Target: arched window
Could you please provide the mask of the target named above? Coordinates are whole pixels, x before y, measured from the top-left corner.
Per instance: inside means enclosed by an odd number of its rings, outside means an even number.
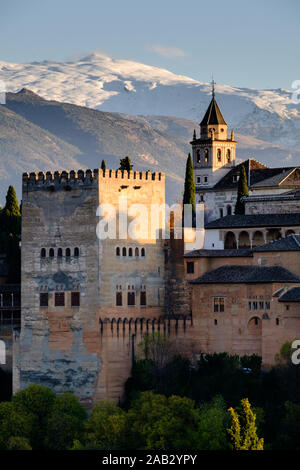
[[[230,231],[231,232],[227,232],[225,237],[224,244],[224,248],[227,249],[236,249],[237,247],[236,238],[234,233]]]
[[[45,258],[46,256],[46,250],[47,249],[43,248],[41,250],[41,258]]]
[[[128,292],[127,297],[127,302],[128,306],[135,306],[135,292]]]
[[[123,247],[122,252],[122,256],[125,257],[126,255],[126,247]]]
[[[116,256],[120,256],[120,247],[116,247]]]
[[[71,252],[70,248],[67,248],[66,251],[66,257],[70,257],[71,256]]]
[[[54,257],[54,249],[52,248],[50,248],[49,253],[49,257],[52,258]]]
[[[239,235],[239,248],[246,248],[250,247],[250,240],[249,233],[246,231],[242,231]]]
[[[209,160],[209,151],[210,150],[206,149],[204,151],[204,160],[207,164]]]
[[[255,231],[253,235],[252,243],[252,247],[254,247],[259,246],[264,244],[264,237],[262,232],[260,231]]]
[[[217,156],[218,162],[221,162],[221,149],[218,149],[217,152]]]
[[[135,249],[135,256],[138,257],[139,255],[139,250],[137,246]]]
[[[142,248],[141,251],[141,256],[144,257],[145,257],[145,248]]]
[[[197,163],[200,163],[201,161],[201,157],[199,148],[196,153],[197,157]]]
[[[80,248],[76,247],[74,249],[74,255],[75,257],[79,257],[79,249]]]
[[[122,306],[122,292],[116,292],[116,306]]]
[[[227,205],[227,215],[231,215],[232,213],[232,209],[231,205]]]
[[[58,248],[57,257],[61,258],[63,255],[63,253],[62,248]]]
[[[226,158],[227,158],[227,162],[230,162],[231,160],[231,153],[230,149],[227,149]]]
[[[145,291],[141,291],[140,296],[140,305],[142,306],[146,306],[147,302],[146,301],[146,291],[144,290]]]
[[[250,319],[248,323],[248,330],[249,330],[251,334],[257,335],[261,335],[262,329],[262,323],[261,319],[256,316]]]
[[[133,253],[133,251],[131,247],[130,247],[128,251],[128,256],[131,257],[132,257]]]
[[[220,208],[219,211],[219,215],[221,219],[224,215],[223,210],[223,208]]]

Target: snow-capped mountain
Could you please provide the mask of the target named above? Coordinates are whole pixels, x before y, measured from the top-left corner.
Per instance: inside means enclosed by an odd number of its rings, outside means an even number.
[[[127,60],[116,59],[100,53],[95,53],[76,61],[70,62],[56,62],[48,61],[18,64],[14,63],[0,62],[0,79],[5,82],[7,91],[15,92],[25,87],[48,99],[71,103],[105,111],[131,114],[176,116],[198,121],[202,118],[210,99],[210,85],[184,76],[178,75],[164,69]],[[216,96],[228,125],[238,132],[275,144],[288,146],[292,148],[300,145],[300,105],[295,105],[291,99],[291,92],[283,89],[271,90],[260,90],[234,87],[227,85],[216,85]],[[198,75],[207,76],[207,71],[201,70]]]

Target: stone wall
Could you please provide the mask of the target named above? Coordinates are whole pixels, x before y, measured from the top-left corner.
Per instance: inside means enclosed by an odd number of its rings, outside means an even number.
[[[222,284],[208,285],[202,284],[193,286],[192,300],[194,335],[197,339],[198,346],[201,351],[209,353],[226,351],[230,354],[257,354],[262,356],[263,366],[269,366],[275,362],[275,355],[279,352],[280,348],[285,341],[291,341],[300,336],[300,313],[299,308],[294,311],[286,310],[284,305],[273,294],[285,285],[277,283],[275,284],[258,284],[254,285],[244,284]],[[225,298],[225,312],[214,312],[213,305],[213,298],[219,296]],[[257,310],[249,309],[249,302],[257,302],[258,306]],[[270,302],[270,309],[266,309],[266,302]],[[265,307],[260,308],[260,301]],[[295,284],[289,284],[290,288]]]
[[[112,322],[119,317],[128,321],[140,318],[157,319],[165,314],[165,274],[163,241],[152,235],[149,230],[145,238],[131,239],[113,239],[98,240],[96,230],[99,219],[97,212],[98,204],[111,204],[119,215],[119,195],[126,195],[128,206],[134,203],[144,204],[150,217],[151,204],[162,205],[165,201],[165,184],[164,175],[147,173],[105,171],[97,170],[85,172],[81,171],[23,174],[22,234],[22,315],[19,356],[15,368],[15,390],[25,387],[33,382],[49,386],[57,392],[68,390],[77,394],[82,401],[89,405],[96,399],[105,398],[116,399],[122,395],[124,383],[130,372],[130,342],[108,338],[101,328],[105,318]],[[80,307],[71,307],[71,292],[80,292]],[[65,294],[65,306],[55,306],[54,297],[57,292]],[[127,305],[127,291],[135,291],[136,306]],[[48,293],[48,307],[40,307],[40,293]],[[116,306],[116,291],[122,291],[123,306]],[[140,291],[146,291],[147,306],[140,306]],[[158,232],[163,225],[164,220],[159,221]],[[41,249],[45,249],[46,257],[41,257]],[[79,249],[79,256],[75,255],[74,248]],[[129,248],[135,254],[129,257]],[[135,256],[136,247],[139,251],[139,256]],[[58,256],[61,248],[63,256]],[[123,248],[127,249],[123,257]],[[70,248],[70,257],[66,252]]]
[[[278,198],[276,199],[271,197],[267,199],[263,198],[256,200],[250,198],[249,202],[246,202],[245,207],[245,214],[266,214],[295,213],[300,211],[300,199],[284,199]]]

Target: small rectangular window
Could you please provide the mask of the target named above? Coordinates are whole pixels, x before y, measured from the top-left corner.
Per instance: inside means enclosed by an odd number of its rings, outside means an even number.
[[[270,310],[270,303],[271,302],[267,301],[265,303],[265,308],[266,310]]]
[[[55,292],[55,306],[65,306],[65,293],[63,292]]]
[[[141,291],[140,300],[140,305],[142,306],[146,306],[146,293],[145,291]]]
[[[40,293],[40,307],[48,307],[48,293]]]
[[[122,306],[122,292],[116,292],[116,306]]]
[[[194,262],[187,262],[187,274],[194,274]]]
[[[248,305],[248,309],[250,312],[252,308],[252,304],[249,300]]]
[[[224,312],[225,308],[225,301],[224,297],[215,297],[214,300],[213,308],[214,312]]]
[[[262,310],[264,309],[264,303],[265,302],[261,301],[259,303],[259,309]]]
[[[80,293],[78,292],[71,292],[71,306],[74,307],[79,307],[80,305]]]
[[[253,302],[253,310],[257,310],[258,308],[258,304],[255,300],[255,302]]]
[[[197,183],[201,183],[201,177],[197,177]]]
[[[135,293],[133,292],[128,292],[128,306],[135,306]]]

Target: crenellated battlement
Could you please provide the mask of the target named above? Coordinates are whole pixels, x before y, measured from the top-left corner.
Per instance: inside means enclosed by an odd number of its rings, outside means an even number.
[[[48,187],[55,189],[59,189],[60,186],[65,189],[71,189],[73,185],[89,186],[102,181],[114,179],[122,181],[134,182],[159,181],[164,182],[165,178],[165,174],[156,172],[152,173],[150,171],[144,172],[133,171],[109,170],[95,169],[93,170],[89,169],[85,170],[79,169],[80,170],[62,171],[57,171],[53,172],[49,171],[45,172],[41,171],[39,172],[23,173],[22,182],[23,180],[23,187],[29,189],[35,187],[37,188]]]

